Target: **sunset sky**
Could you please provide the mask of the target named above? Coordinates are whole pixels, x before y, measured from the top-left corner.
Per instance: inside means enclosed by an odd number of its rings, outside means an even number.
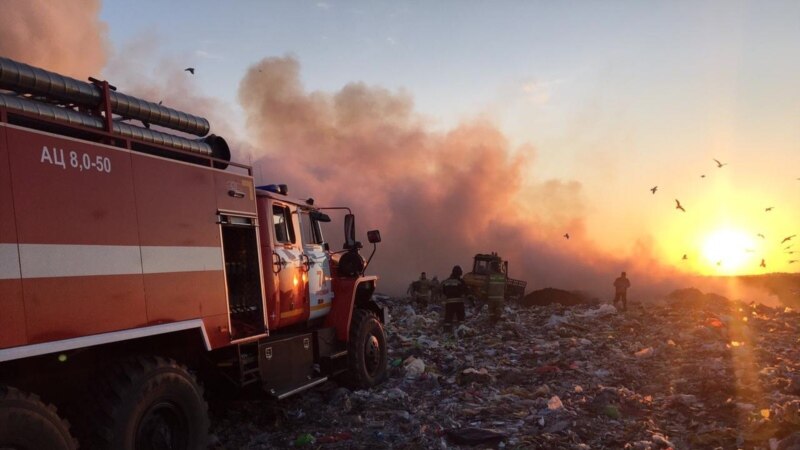
[[[294,102],[336,117],[326,126],[335,128],[345,113],[339,97],[358,99],[371,107],[399,108],[398,119],[365,126],[373,131],[396,125],[405,138],[424,132],[424,149],[411,155],[400,145],[376,165],[389,173],[411,163],[416,168],[409,180],[424,183],[433,209],[443,194],[436,187],[462,155],[451,144],[464,136],[487,135],[504,171],[481,192],[504,191],[503,204],[492,214],[514,216],[502,226],[522,230],[529,224],[537,258],[517,255],[531,267],[541,265],[540,255],[562,254],[591,260],[591,271],[613,260],[610,274],[644,257],[677,272],[724,274],[794,271],[800,254],[786,254],[784,239],[800,230],[800,2],[689,2],[401,2],[349,2],[327,1],[257,1],[103,2],[91,20],[98,21],[97,46],[106,58],[100,69],[73,69],[72,76],[104,75],[124,91],[165,93],[165,104],[182,104],[169,89],[183,83],[213,111],[190,111],[222,117],[230,140],[242,143],[238,155],[256,162],[258,182],[285,182],[284,172],[271,171],[277,158],[288,158],[276,148],[302,141],[305,134],[279,136],[258,124],[278,120],[258,114],[275,109],[282,99],[252,100],[274,94],[275,80],[288,80]],[[403,181],[397,181],[368,207],[380,212],[380,200],[391,202]],[[467,254],[492,250],[493,242],[472,236]],[[11,56],[55,70],[61,68],[22,51]],[[334,135],[339,145],[358,141],[352,128]],[[373,139],[364,158],[380,158],[380,139]],[[468,179],[454,189],[468,198],[473,187]],[[266,84],[253,96],[243,79]],[[304,115],[304,129],[328,119]],[[299,151],[307,163],[314,163],[315,153]],[[473,147],[469,167],[481,168]],[[197,68],[194,78],[181,70],[188,66]],[[442,274],[450,264],[443,261],[434,268]],[[296,187],[296,195],[321,195]],[[462,134],[464,124],[483,124]],[[425,261],[425,254],[414,254],[415,262]],[[674,209],[678,198],[687,212]],[[335,163],[320,161],[320,170]],[[370,202],[366,195],[353,201]],[[727,164],[719,169],[713,159]]]

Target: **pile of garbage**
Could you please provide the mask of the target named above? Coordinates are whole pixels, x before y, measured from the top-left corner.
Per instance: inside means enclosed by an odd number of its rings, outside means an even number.
[[[506,306],[502,323],[490,325],[485,306],[468,306],[467,320],[451,333],[441,328],[441,308],[436,304],[423,309],[402,298],[391,300],[391,323],[386,327],[389,338],[390,373],[385,383],[371,390],[352,391],[332,383],[278,403],[248,397],[213,407],[212,430],[215,449],[257,449],[294,447],[344,449],[496,448],[599,449],[800,449],[800,313],[787,308],[723,301],[716,297],[689,308],[684,301],[643,304],[632,303],[624,314],[608,304],[567,306],[559,304],[533,307]]]

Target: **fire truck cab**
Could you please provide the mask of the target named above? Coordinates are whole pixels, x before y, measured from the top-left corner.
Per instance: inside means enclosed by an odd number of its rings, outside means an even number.
[[[209,424],[204,390],[227,384],[239,388],[257,384],[278,400],[334,379],[366,389],[381,382],[386,373],[385,310],[373,300],[377,277],[364,274],[370,262],[360,255],[361,244],[356,241],[355,217],[347,207],[321,208],[311,199],[290,198],[286,185],[256,186],[251,167],[230,161],[230,152],[223,138],[209,134],[206,119],[116,92],[107,82],[86,83],[0,57],[0,448],[31,449],[205,449]],[[323,232],[332,211],[343,212],[345,243],[335,252]],[[367,234],[374,254],[381,235],[373,230]]]

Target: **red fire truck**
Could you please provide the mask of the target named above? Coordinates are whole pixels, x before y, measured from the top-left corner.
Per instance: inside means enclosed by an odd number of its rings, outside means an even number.
[[[216,386],[223,380],[239,387],[257,383],[279,400],[334,378],[363,389],[379,383],[386,373],[385,310],[373,300],[377,277],[364,275],[369,262],[360,256],[353,215],[348,208],[321,208],[311,199],[290,198],[285,185],[255,186],[251,168],[231,161],[226,140],[210,134],[207,120],[117,92],[108,82],[91,79],[87,83],[0,57],[0,448],[43,450],[82,448],[115,449],[200,449],[206,446],[209,422],[203,386]],[[344,219],[345,239],[342,251],[332,251],[322,232],[334,213]],[[368,232],[373,255],[381,234]]]

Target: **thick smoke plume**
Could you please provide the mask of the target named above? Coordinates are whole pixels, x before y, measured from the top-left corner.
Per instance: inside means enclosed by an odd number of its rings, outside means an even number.
[[[46,0],[7,0],[2,3],[3,10],[0,16],[0,55],[29,64],[81,79],[89,75],[98,75],[105,65],[107,58],[107,25],[98,18],[101,5],[100,0],[52,1]]]
[[[501,132],[489,121],[478,119],[463,123],[448,132],[432,132],[415,109],[410,95],[354,82],[334,93],[306,92],[300,80],[300,66],[293,57],[266,58],[251,68],[241,84],[239,97],[248,117],[247,124],[256,144],[253,149],[260,182],[288,182],[292,196],[315,196],[318,204],[346,204],[355,208],[361,233],[367,228],[379,228],[384,236],[372,269],[382,277],[381,289],[395,294],[404,291],[409,281],[423,271],[445,277],[455,263],[469,270],[473,254],[495,251],[510,261],[510,276],[529,280],[530,289],[551,286],[607,292],[620,270],[635,271],[626,261],[604,255],[584,237],[584,208],[580,182],[551,179],[535,171],[533,148],[513,148]],[[646,259],[635,264],[642,270],[658,263]],[[341,238],[337,235],[330,239],[335,247]],[[561,237],[568,230],[571,240]]]

